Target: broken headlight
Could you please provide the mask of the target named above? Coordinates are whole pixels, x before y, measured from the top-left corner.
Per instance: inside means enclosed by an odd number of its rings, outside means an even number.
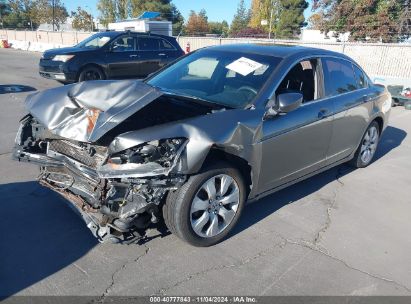
[[[173,138],[148,142],[121,152],[114,154],[108,158],[106,164],[101,167],[98,172],[101,177],[136,177],[160,175],[167,175],[176,165],[188,141],[186,138]]]

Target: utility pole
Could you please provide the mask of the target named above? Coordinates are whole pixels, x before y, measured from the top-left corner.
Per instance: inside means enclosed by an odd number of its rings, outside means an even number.
[[[52,0],[52,27],[54,33],[55,30],[55,0]]]
[[[272,26],[273,12],[274,8],[272,0],[271,3],[270,17],[269,24],[269,39],[271,39]]]

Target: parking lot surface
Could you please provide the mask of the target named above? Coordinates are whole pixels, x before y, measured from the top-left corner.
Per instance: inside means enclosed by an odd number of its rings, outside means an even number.
[[[151,238],[143,245],[101,245],[95,240],[80,218],[66,205],[63,198],[36,183],[37,167],[12,161],[10,154],[20,118],[25,114],[24,98],[32,92],[60,85],[56,82],[40,78],[37,65],[41,54],[0,49],[0,216],[0,296],[21,295],[90,295],[104,300],[107,296],[118,295],[124,296],[161,294],[170,295],[411,295],[411,220],[411,173],[411,112],[400,108],[393,108],[389,125],[382,138],[375,162],[369,168],[354,170],[344,164],[247,206],[237,227],[227,240],[211,248],[197,248],[189,246],[172,235],[162,234],[155,230],[148,231]]]

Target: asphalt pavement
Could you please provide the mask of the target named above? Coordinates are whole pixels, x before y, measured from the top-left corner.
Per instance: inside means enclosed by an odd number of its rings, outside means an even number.
[[[369,168],[354,170],[344,164],[247,206],[237,227],[227,240],[211,248],[197,248],[189,246],[172,235],[154,230],[148,232],[151,238],[141,245],[126,245],[98,244],[81,220],[65,203],[63,198],[36,183],[38,169],[33,165],[11,161],[10,154],[20,118],[25,115],[24,98],[32,92],[58,86],[57,82],[40,78],[37,65],[41,54],[0,48],[0,297],[14,295],[90,295],[103,300],[108,296],[117,295],[126,296],[162,294],[169,295],[411,295],[411,220],[411,173],[411,112],[400,108],[393,108],[389,126],[383,136],[375,162]]]

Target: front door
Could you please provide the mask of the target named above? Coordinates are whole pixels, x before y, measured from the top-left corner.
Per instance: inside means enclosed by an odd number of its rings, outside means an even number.
[[[288,72],[277,90],[276,95],[287,92],[299,92],[303,94],[304,98],[303,104],[297,109],[285,114],[280,114],[263,122],[262,137],[261,164],[259,180],[259,192],[264,192],[280,186],[312,172],[324,166],[332,134],[333,114],[333,103],[326,99],[321,99],[322,95],[320,81],[321,70],[318,59],[301,61]]]
[[[136,39],[132,36],[128,35],[124,35],[114,40],[111,46],[109,51],[106,55],[106,61],[108,68],[108,74],[109,78],[126,78],[135,77],[136,64],[136,60],[138,57],[138,53],[136,47]]]

